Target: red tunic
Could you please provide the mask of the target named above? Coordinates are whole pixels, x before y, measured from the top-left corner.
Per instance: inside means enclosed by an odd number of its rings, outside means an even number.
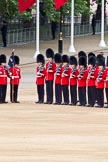
[[[10,84],[18,85],[21,78],[21,74],[20,69],[19,67],[12,67],[9,69],[12,74],[10,78]]]
[[[42,68],[40,70],[38,66],[36,68],[36,84],[39,85],[44,85],[45,79],[46,71],[44,67],[40,67]],[[41,76],[38,72],[40,71],[41,74],[44,74],[42,75]]]
[[[86,81],[88,74],[88,70],[87,69],[83,71],[82,75],[80,76],[82,77],[79,77],[81,70],[79,69],[78,73],[79,71],[78,78],[78,83],[77,81],[78,87],[85,87],[86,85]]]
[[[61,79],[62,69],[61,65],[60,65],[56,67],[55,76],[55,84],[61,84]]]
[[[61,81],[61,85],[69,85],[69,80],[70,72],[70,68],[68,67],[62,67],[61,72],[62,72]],[[66,76],[63,74],[67,74],[67,76]]]
[[[96,84],[96,88],[104,88],[104,82],[106,78],[106,71],[105,68],[102,72],[101,76],[99,77],[99,73],[101,72],[98,68],[97,73]],[[101,80],[98,80],[98,78],[102,78]]]
[[[75,72],[73,68],[70,68],[70,79],[69,84],[72,85],[77,85],[77,81],[78,69],[75,70]],[[72,75],[72,76],[71,77],[71,75]]]
[[[46,80],[54,80],[54,75],[56,67],[56,64],[51,62],[47,62],[46,65]],[[53,71],[48,71],[51,70]]]
[[[8,74],[6,70],[3,66],[0,66],[0,85],[7,85],[7,78]]]
[[[94,68],[89,68],[88,71],[87,84],[87,86],[95,86],[95,82],[97,77],[97,70],[94,66]],[[91,77],[89,77],[90,74]]]
[[[106,67],[105,71],[106,69],[106,75],[105,84],[105,88],[108,88],[108,67]]]

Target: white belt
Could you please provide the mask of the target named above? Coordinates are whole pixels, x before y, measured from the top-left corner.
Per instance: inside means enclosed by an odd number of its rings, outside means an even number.
[[[7,77],[7,75],[0,75],[0,77]]]
[[[37,74],[37,78],[39,78],[43,76],[38,76]]]
[[[19,78],[19,76],[13,76],[11,77],[18,78]]]

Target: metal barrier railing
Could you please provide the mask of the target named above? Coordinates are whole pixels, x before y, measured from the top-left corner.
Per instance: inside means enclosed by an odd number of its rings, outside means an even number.
[[[8,45],[19,44],[34,42],[35,42],[36,38],[36,28],[34,27],[30,27],[32,28],[18,29],[12,30],[8,30],[7,39],[7,43]],[[83,24],[79,23],[75,23],[74,26],[74,34],[75,38],[77,36],[88,35],[92,34],[92,28],[90,23],[85,23]],[[49,22],[48,24],[42,25],[40,25],[40,40],[50,40],[52,38],[51,33],[51,27]],[[68,22],[69,23],[64,23],[62,26],[63,36],[66,37],[70,37],[71,33],[70,23]],[[100,21],[97,21],[96,26],[96,33],[100,33],[101,29],[101,25]],[[108,23],[105,23],[105,32],[108,32]],[[58,26],[56,33],[56,39],[59,35],[59,28]],[[1,34],[0,37],[0,46],[2,43]]]

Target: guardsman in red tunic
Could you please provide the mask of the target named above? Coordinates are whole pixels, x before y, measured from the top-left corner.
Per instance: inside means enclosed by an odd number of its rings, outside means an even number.
[[[107,103],[107,107],[106,105],[105,108],[108,108],[108,56],[107,56],[106,69],[105,67],[106,73],[105,86],[105,91]]]
[[[0,104],[5,103],[7,103],[6,100],[7,84],[8,70],[7,71],[6,62],[6,56],[3,54],[1,54],[0,57]]]
[[[77,60],[75,56],[70,56],[70,79],[69,83],[70,87],[71,103],[72,104],[69,104],[73,106],[77,104],[77,77],[78,73],[77,64]]]
[[[94,56],[88,56],[88,71],[87,84],[88,92],[87,90],[88,94],[88,105],[86,106],[90,107],[94,107],[96,99],[96,87],[95,83],[97,75],[95,66],[96,64],[96,57]]]
[[[61,81],[61,77],[62,63],[62,58],[61,54],[57,53],[56,53],[54,57],[54,59],[56,64],[55,77],[54,82],[55,80],[55,103],[54,104],[60,105],[62,101],[62,96]]]
[[[54,55],[54,51],[50,48],[49,47],[46,51],[46,57],[48,58],[48,62],[46,64],[46,79],[45,77],[46,81],[46,100],[45,104],[52,104],[53,102],[53,87],[54,75],[56,67],[56,65],[53,61]]]
[[[78,86],[78,90],[79,102],[80,102],[78,106],[86,106],[86,81],[88,73],[87,68],[86,70],[87,64],[87,60],[85,56],[81,56],[80,58],[79,56],[79,63],[78,76],[77,75],[78,81],[77,79],[78,83],[77,81]]]
[[[36,60],[37,58],[36,63],[37,61],[36,74],[36,81],[37,89],[38,97],[38,101],[35,103],[40,103],[38,104],[44,103],[44,88],[45,78],[45,74],[46,74],[44,65],[45,63],[45,59],[43,55],[42,54],[38,54]]]
[[[87,59],[87,56],[85,52],[83,51],[79,51],[78,54],[78,60],[79,62],[79,58],[83,56],[84,57]],[[78,64],[77,69],[79,69],[79,65]]]
[[[69,103],[69,77],[70,73],[69,62],[69,57],[67,55],[63,55],[62,58],[63,64],[62,69],[61,82],[63,94],[64,101],[63,105],[68,105]]]
[[[21,71],[19,67],[18,66],[20,62],[20,60],[18,56],[16,55],[15,54],[14,59],[15,61],[14,66],[10,67],[9,69],[12,74],[11,73],[10,82],[10,101],[13,103],[19,103],[18,99],[17,101],[18,97],[18,90],[19,84],[21,77]]]
[[[104,105],[104,82],[106,78],[105,62],[105,58],[101,55],[99,54],[96,59],[96,63],[98,67],[97,73],[96,84],[96,92],[97,106],[94,107],[102,108]]]

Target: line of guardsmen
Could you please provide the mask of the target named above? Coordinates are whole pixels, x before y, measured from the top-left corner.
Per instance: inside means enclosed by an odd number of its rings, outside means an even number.
[[[78,59],[74,56],[67,57],[69,56],[64,54],[62,55],[58,53],[57,52],[54,56],[54,51],[50,48],[49,47],[46,51],[47,62],[45,64],[45,59],[43,55],[39,53],[36,59],[37,64],[36,69],[36,82],[37,88],[38,100],[36,103],[52,104],[61,105],[69,105],[76,106],[74,105],[83,106],[94,107],[94,106],[99,108],[104,107],[104,87],[105,89],[107,102],[107,106],[108,108],[108,60],[107,62],[107,66],[105,66],[105,58],[102,53],[98,54],[96,57],[94,53],[90,52],[87,57],[87,55],[84,51],[80,51],[78,54]],[[44,102],[44,86],[46,82],[46,102]],[[53,103],[53,85],[55,85],[55,103]],[[77,101],[79,98],[79,103],[78,105]],[[88,62],[88,67],[87,65]],[[78,99],[77,98],[78,95]]]
[[[39,53],[36,59],[37,64],[36,69],[36,80],[38,99],[39,100],[35,103],[54,104],[61,105],[59,104],[68,105],[73,105],[94,107],[104,107],[104,87],[105,89],[107,102],[107,106],[108,108],[108,57],[107,59],[107,63],[105,67],[105,57],[100,53],[96,57],[94,53],[89,53],[87,58],[86,52],[82,51],[78,52],[78,59],[74,56],[62,55],[58,53],[57,52],[54,56],[54,51],[50,48],[49,47],[46,51],[47,62],[45,64],[45,59],[44,55],[40,54]],[[20,60],[18,56],[14,56],[15,60],[15,64],[13,67],[7,68],[6,63],[6,57],[3,53],[0,56],[0,104],[5,103],[6,103],[7,79],[9,76],[10,80],[10,101],[13,103],[19,103],[19,101],[17,101],[18,95],[18,91],[19,81],[21,77],[21,75],[20,68],[18,67]],[[55,103],[53,103],[53,85],[55,85]],[[44,87],[46,82],[46,102],[44,102]],[[77,104],[77,99],[79,99],[79,104]],[[88,61],[88,65],[87,67],[87,63]],[[88,97],[88,99],[85,98]]]
[[[20,70],[20,68],[18,66],[20,62],[20,60],[18,56],[16,54],[14,57],[15,61],[15,65],[11,67],[8,68],[6,65],[6,56],[5,54],[1,54],[0,57],[0,104],[9,103],[7,102],[6,101],[6,95],[7,89],[8,79],[7,79],[9,76],[10,80],[10,101],[13,103],[19,103],[19,101],[17,101],[18,95],[18,91],[19,81],[21,77]]]

